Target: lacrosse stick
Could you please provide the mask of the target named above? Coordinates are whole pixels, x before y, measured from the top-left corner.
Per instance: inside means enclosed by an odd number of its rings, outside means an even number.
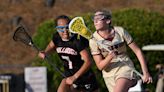
[[[69,25],[69,29],[71,33],[75,33],[80,35],[84,37],[89,40],[90,39],[94,36],[91,35],[93,35],[91,31],[87,28],[82,17],[76,17],[72,19]],[[111,51],[109,48],[109,46],[113,45],[111,44],[112,45],[108,44],[109,45],[104,44],[104,40],[99,40],[101,41],[97,41],[97,44],[101,47],[105,49],[110,53]],[[118,57],[119,61],[127,65],[138,75],[139,75],[142,79],[143,75],[133,68],[128,64],[126,63],[119,57],[119,59]]]
[[[80,35],[86,38],[87,39],[93,38],[92,37],[92,33],[86,26],[82,17],[76,17],[72,19],[69,25],[69,29],[71,33],[75,33]]]
[[[18,41],[24,43],[24,44],[32,47],[38,51],[39,53],[40,49],[33,43],[31,36],[27,33],[27,30],[24,26],[20,25],[22,26],[18,26],[15,31],[13,37],[14,41]],[[66,77],[57,66],[53,63],[51,63],[53,62],[49,60],[48,56],[46,56],[45,59],[49,64],[53,66],[55,70],[61,74],[63,78],[64,77],[65,78]]]

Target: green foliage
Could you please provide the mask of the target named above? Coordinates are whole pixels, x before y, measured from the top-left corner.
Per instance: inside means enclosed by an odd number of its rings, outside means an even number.
[[[132,36],[133,37],[135,42],[137,43],[139,47],[150,44],[162,44],[164,41],[164,39],[161,37],[164,36],[164,28],[163,30],[164,24],[164,16],[154,12],[150,12],[142,10],[132,9],[125,9],[113,13],[112,21],[113,25],[117,26],[121,26],[127,30]],[[42,23],[38,28],[37,32],[34,37],[34,41],[38,47],[42,48],[40,49],[45,49],[47,44],[48,44],[52,37],[52,34],[55,32],[54,27],[54,23],[52,20],[48,20],[48,21]],[[51,92],[51,90],[53,90],[52,92],[56,91],[57,88],[61,80],[61,77],[58,72],[54,71],[53,67],[50,65],[44,62],[44,63],[40,61],[44,61],[37,58],[33,60],[35,61],[34,62],[33,65],[40,66],[42,66],[43,65],[48,67],[48,76],[49,88],[49,92]],[[152,52],[144,52],[146,58],[148,62],[149,71],[150,71],[152,76],[156,74],[157,71],[155,69],[155,64],[160,63],[162,63],[164,60],[162,52],[154,52],[150,51]],[[98,71],[96,66],[94,62],[92,69],[96,72],[95,73],[97,78],[100,84],[101,92],[107,92],[107,90],[102,77],[100,71]],[[82,15],[88,28],[93,32],[95,31],[94,24],[93,26],[93,22],[91,19],[91,15],[93,14],[84,14],[86,15]],[[140,65],[136,57],[133,52],[129,49],[128,48],[128,52],[131,58],[134,62],[137,69],[137,70],[141,71]],[[51,61],[55,62],[58,66],[62,66],[61,64],[60,60],[56,54],[53,54],[51,57]],[[146,85],[143,87],[150,89],[150,92],[154,92],[155,88],[155,83],[147,85]],[[64,69],[61,67],[62,71]]]
[[[152,12],[148,12],[141,10],[132,9],[130,10],[122,10],[118,12],[113,14],[113,21],[114,25],[118,25],[122,26],[131,33],[134,38],[140,37],[138,38],[140,39],[135,39],[135,41],[139,42],[140,40],[139,45],[144,46],[142,45],[153,44],[158,44],[156,43],[160,44],[164,42],[164,40],[163,38],[162,40],[160,35],[164,34],[164,28],[163,30],[164,24],[164,16],[157,14],[159,13]],[[153,37],[156,35],[158,37]]]
[[[52,34],[55,32],[54,27],[54,21],[52,20],[48,20],[50,21],[46,21],[39,25],[40,26],[36,29],[40,31],[37,31],[33,38],[35,44],[42,49],[46,48],[47,43],[48,44],[52,37]]]

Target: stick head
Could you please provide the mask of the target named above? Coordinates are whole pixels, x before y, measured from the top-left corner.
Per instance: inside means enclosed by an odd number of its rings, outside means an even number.
[[[69,24],[69,29],[71,33],[75,33],[80,35],[86,38],[86,39],[90,39],[92,37],[92,33],[86,26],[82,17],[77,17],[73,18]]]
[[[14,41],[19,41],[27,45],[28,45],[32,46],[33,44],[32,38],[30,36],[26,31],[26,29],[22,26],[18,26],[15,30],[13,37]]]

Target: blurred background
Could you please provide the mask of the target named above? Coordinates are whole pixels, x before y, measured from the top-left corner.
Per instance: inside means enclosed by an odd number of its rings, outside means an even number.
[[[99,9],[108,9],[112,11],[115,17],[114,18],[115,25],[119,25],[124,27],[130,31],[135,38],[142,34],[141,39],[136,40],[143,43],[139,43],[140,48],[141,47],[148,44],[160,44],[164,43],[164,40],[160,40],[162,36],[158,36],[157,39],[154,39],[154,35],[156,35],[156,31],[160,31],[159,35],[164,35],[164,20],[163,22],[164,14],[164,0],[0,0],[0,74],[9,74],[14,76],[17,75],[23,79],[24,68],[30,66],[43,65],[47,64],[42,64],[34,63],[32,62],[39,61],[36,57],[37,52],[33,49],[21,44],[14,42],[12,38],[14,31],[15,27],[20,23],[24,24],[28,29],[29,34],[33,36],[43,36],[37,34],[37,29],[38,31],[40,26],[44,25],[45,21],[49,21],[50,19],[54,19],[57,15],[65,14],[72,17],[77,16],[84,16],[88,21],[86,21],[91,29],[93,28],[92,23],[87,19],[90,14]],[[131,13],[135,15],[138,19],[142,19],[136,21],[144,21],[144,17],[138,16],[141,12],[149,20],[151,17],[151,21],[148,21],[146,25],[150,25],[145,29],[144,29],[143,33],[134,33],[130,25],[122,21],[129,21],[131,20],[128,14],[132,14]],[[163,63],[164,59],[162,53],[164,52],[143,52],[146,54],[146,58],[152,62],[154,62],[149,64],[151,67],[150,71],[153,72],[152,75],[156,74],[155,68],[155,64]],[[149,89],[150,92],[154,92],[155,88],[155,82],[154,84],[144,87]],[[56,88],[59,82],[58,82],[49,88],[49,92],[56,92],[51,90],[56,89]],[[48,77],[50,76],[54,76],[52,71],[50,68]],[[157,25],[157,29],[150,29],[149,28]],[[137,29],[142,27],[136,25],[134,29],[141,30]],[[106,92],[106,89],[102,83],[104,89],[102,92]],[[147,30],[151,30],[152,34],[145,34],[147,33],[151,33]],[[95,67],[96,73],[100,73]],[[151,59],[149,58],[153,56],[157,57]],[[52,80],[56,78],[61,78],[59,77],[53,77]],[[40,48],[44,50],[44,46]],[[151,24],[155,21],[156,24]],[[120,20],[123,22],[116,22]],[[139,70],[139,66],[136,66]],[[100,84],[103,81],[102,78]],[[17,90],[12,92],[18,92]],[[135,20],[131,23],[136,22]],[[156,19],[159,20],[160,21],[156,21]],[[134,16],[130,15],[132,17]],[[23,91],[18,91],[21,92]]]

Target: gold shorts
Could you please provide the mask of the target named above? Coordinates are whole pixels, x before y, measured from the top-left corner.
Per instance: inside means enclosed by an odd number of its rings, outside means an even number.
[[[137,76],[129,66],[125,65],[122,65],[124,66],[114,68],[113,71],[109,71],[111,72],[104,74],[106,75],[103,75],[106,86],[108,88],[109,92],[113,92],[113,89],[116,84],[116,80],[120,78],[126,78],[132,80],[133,79],[137,79]],[[111,76],[107,76],[107,74],[109,75]],[[114,67],[116,66],[111,66]]]

